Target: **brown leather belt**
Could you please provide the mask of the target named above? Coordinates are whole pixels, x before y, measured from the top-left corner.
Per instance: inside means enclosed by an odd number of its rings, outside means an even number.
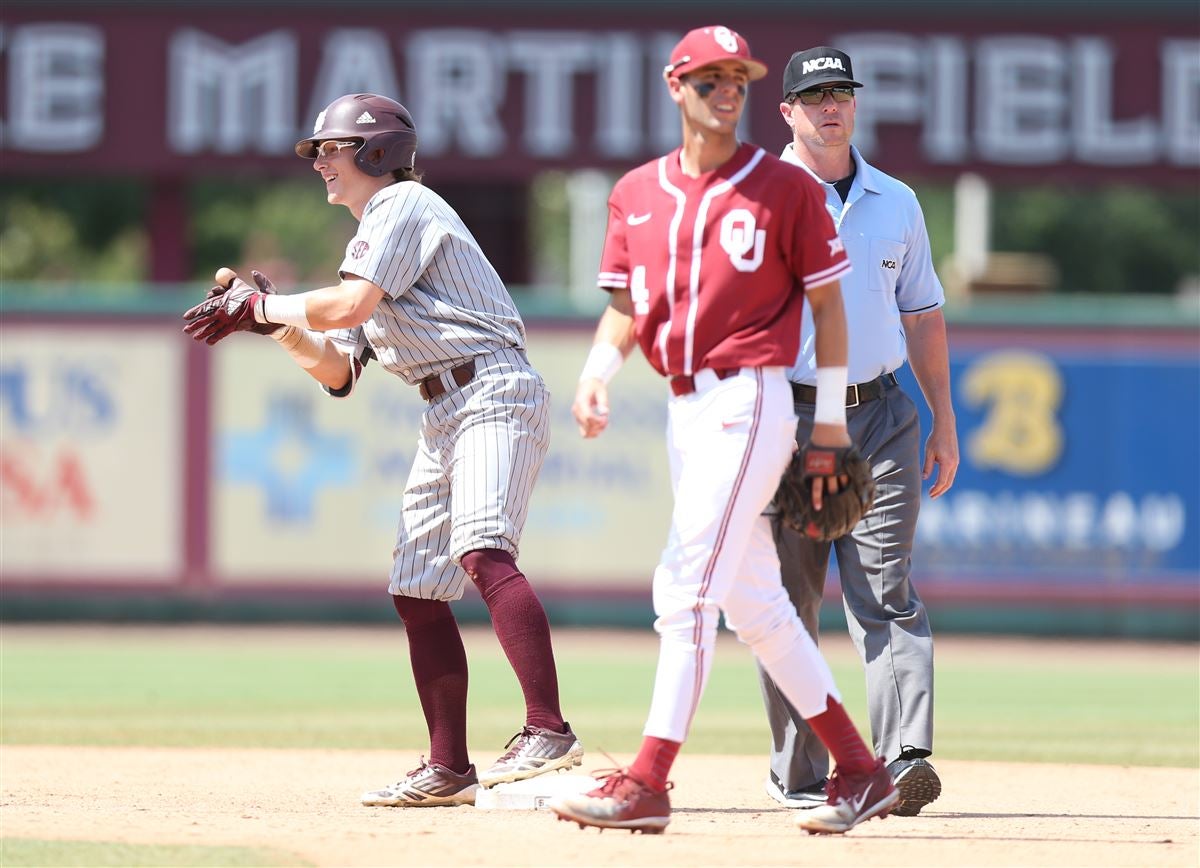
[[[419,391],[422,398],[427,401],[431,401],[439,397],[448,391],[443,378],[447,374],[460,389],[473,379],[476,373],[474,359],[463,364],[448,371],[441,375],[435,375],[425,378],[419,385]]]
[[[696,392],[694,375],[680,375],[670,377],[670,387],[674,395],[682,396]],[[741,368],[734,368],[712,369],[717,378],[721,380],[731,377],[739,373]]]
[[[845,407],[850,408],[855,407],[862,403],[879,398],[887,387],[899,384],[895,375],[889,372],[872,381],[859,384],[852,384],[847,387]],[[816,404],[816,387],[811,385],[795,383],[790,383],[794,400],[797,403]]]

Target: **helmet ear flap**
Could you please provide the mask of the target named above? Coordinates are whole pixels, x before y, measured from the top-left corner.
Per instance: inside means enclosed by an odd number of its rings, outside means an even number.
[[[385,150],[383,147],[366,145],[361,151],[359,157],[363,162],[368,164],[378,171],[385,156]],[[382,174],[382,170],[378,173]]]

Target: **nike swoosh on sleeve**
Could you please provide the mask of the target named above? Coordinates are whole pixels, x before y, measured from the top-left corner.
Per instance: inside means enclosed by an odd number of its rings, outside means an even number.
[[[627,218],[628,225],[632,226],[636,226],[646,222],[651,218],[652,214],[650,212],[643,215],[629,215]]]

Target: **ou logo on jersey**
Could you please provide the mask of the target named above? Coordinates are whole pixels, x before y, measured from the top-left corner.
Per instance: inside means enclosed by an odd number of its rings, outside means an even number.
[[[762,264],[765,245],[766,230],[756,229],[756,217],[748,209],[733,209],[722,219],[720,230],[720,243],[723,250],[727,253],[734,268],[741,272],[754,272]]]

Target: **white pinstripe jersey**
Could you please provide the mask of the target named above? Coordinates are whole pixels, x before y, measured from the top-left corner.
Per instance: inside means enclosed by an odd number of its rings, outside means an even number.
[[[349,242],[339,272],[365,278],[384,290],[385,295],[365,323],[355,328],[328,331],[327,336],[360,359],[368,346],[380,364],[412,386],[473,357],[508,347],[525,348],[525,333],[522,320],[504,284],[457,213],[436,193],[416,182],[400,182],[378,192],[367,202],[356,236]]]
[[[742,144],[732,158],[715,170],[692,179],[682,173],[679,149],[628,173],[615,186],[609,201],[609,219],[598,284],[605,289],[630,289],[638,340],[652,366],[664,375],[690,375],[701,369],[791,365],[796,358],[805,288],[815,288],[839,279],[850,267],[818,186],[807,174],[750,144]]]

